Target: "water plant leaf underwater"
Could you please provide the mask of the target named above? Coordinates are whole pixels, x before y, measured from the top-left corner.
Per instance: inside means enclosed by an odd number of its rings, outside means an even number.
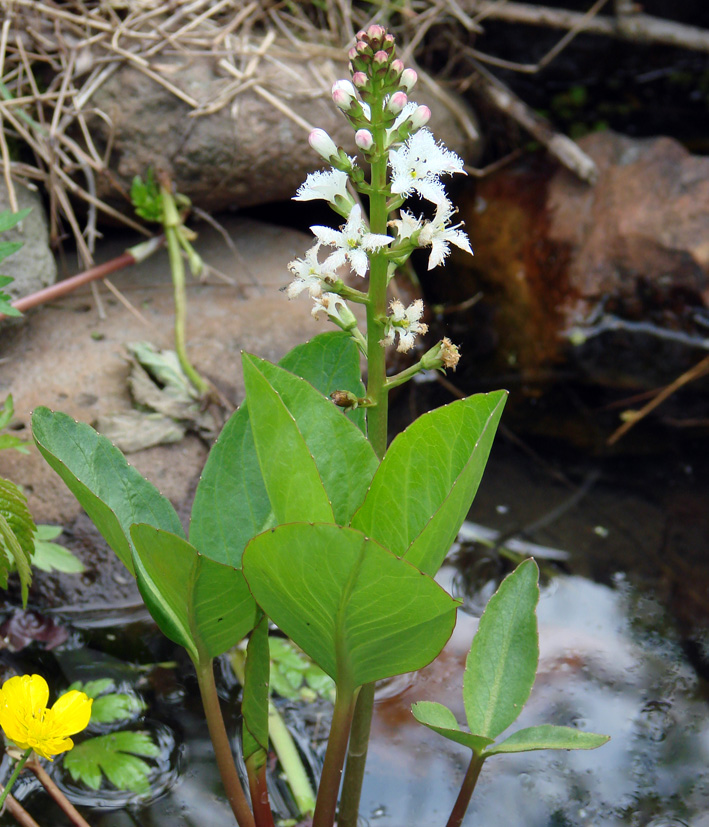
[[[149,777],[151,772],[151,766],[141,758],[157,758],[160,753],[159,747],[154,743],[149,733],[142,731],[119,731],[89,739],[75,747],[64,759],[63,763],[73,780],[82,782],[91,789],[98,790],[101,786],[103,773],[111,784],[120,789],[140,794],[147,794],[150,789]]]
[[[33,674],[12,677],[4,683],[0,691],[0,724],[7,738],[23,751],[30,750],[51,761],[55,755],[72,749],[74,745],[70,737],[86,728],[90,720],[92,701],[82,692],[71,690],[60,696],[51,708],[47,708],[49,689],[47,682],[41,675]]]
[[[122,721],[128,721],[146,709],[146,704],[139,696],[133,693],[117,692],[114,681],[108,678],[83,683],[78,680],[69,686],[69,690],[77,689],[83,692],[94,701],[91,712],[91,723],[104,724],[110,724]]]

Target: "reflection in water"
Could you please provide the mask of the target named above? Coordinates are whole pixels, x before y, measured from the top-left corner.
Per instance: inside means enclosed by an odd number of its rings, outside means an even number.
[[[594,827],[624,825],[635,827],[680,827],[709,812],[709,722],[696,677],[679,648],[652,628],[637,623],[633,613],[639,598],[621,581],[614,589],[576,577],[560,577],[543,590],[539,607],[541,664],[532,697],[513,729],[552,722],[610,734],[613,740],[599,750],[588,752],[540,752],[491,758],[485,765],[468,817],[470,824],[486,827],[501,823],[529,827]],[[461,722],[465,720],[460,693],[464,660],[476,623],[462,614],[457,631],[441,661],[420,672],[414,685],[395,699],[379,703],[375,737],[362,806],[373,827],[444,824],[456,795],[470,753],[418,726],[407,711],[415,700],[438,700],[450,706]],[[386,804],[386,814],[373,819],[380,805]],[[642,599],[644,613],[648,614],[647,598]]]

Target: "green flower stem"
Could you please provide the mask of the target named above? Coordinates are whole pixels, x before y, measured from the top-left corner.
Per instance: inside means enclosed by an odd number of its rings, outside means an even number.
[[[269,701],[268,711],[269,733],[270,739],[286,777],[291,791],[301,814],[313,813],[315,806],[315,796],[302,761],[292,737],[276,707]]]
[[[181,221],[172,195],[167,187],[162,186],[161,190],[163,210],[162,220],[167,244],[174,289],[175,321],[174,329],[175,333],[175,348],[181,367],[186,375],[201,395],[206,396],[210,389],[210,385],[196,370],[189,361],[187,354],[185,340],[186,302],[185,281],[185,269],[181,251],[179,236]]]
[[[42,784],[46,790],[64,812],[75,827],[90,827],[89,823],[86,821],[51,778],[39,761],[35,755],[29,762],[27,766],[35,775]]]
[[[448,821],[446,827],[459,827],[462,823],[484,762],[485,756],[478,756],[474,752],[462,784],[460,792],[452,810]]]
[[[333,827],[334,823],[341,777],[355,705],[355,693],[347,687],[338,686],[332,721],[315,810],[311,827]]]
[[[388,389],[386,385],[386,352],[380,342],[384,337],[387,306],[388,264],[387,256],[382,252],[371,256],[367,316],[367,361],[368,365],[367,398],[373,405],[367,408],[367,436],[377,456],[383,458],[387,445],[388,411]],[[361,687],[356,705],[349,743],[341,803],[338,821],[339,827],[356,827],[370,734],[374,697],[374,683]],[[373,156],[371,166],[370,227],[371,233],[386,234],[389,211],[387,204],[387,153],[382,151]],[[384,147],[386,129],[382,125],[383,101],[381,97],[371,104],[372,133],[376,147]]]
[[[19,775],[25,764],[31,755],[33,750],[30,747],[24,754],[20,760],[16,764],[12,774],[0,796],[0,809],[1,809],[8,795]]]
[[[209,732],[222,782],[239,827],[255,827],[255,823],[236,769],[220,706],[214,678],[212,659],[206,658],[195,663],[196,672]]]
[[[248,775],[252,806],[257,827],[275,827],[267,789],[266,768],[266,754],[262,750],[251,755],[246,761],[246,766]]]
[[[423,370],[424,368],[420,361],[403,371],[387,379],[385,383],[385,388],[389,390],[404,383]]]

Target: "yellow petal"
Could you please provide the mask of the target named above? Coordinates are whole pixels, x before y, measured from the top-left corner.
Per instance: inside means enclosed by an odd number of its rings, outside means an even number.
[[[72,749],[74,745],[70,738],[50,738],[42,741],[42,743],[34,746],[34,751],[42,757],[52,761],[54,756],[61,753]]]
[[[71,690],[60,697],[49,711],[47,720],[51,719],[50,728],[53,736],[63,737],[77,733],[86,728],[90,720],[93,699],[89,699],[85,693],[75,690]]]
[[[46,681],[42,676],[34,674],[12,677],[3,684],[2,690],[5,706],[15,710],[19,716],[30,715],[39,716],[46,707],[49,696],[49,689]]]

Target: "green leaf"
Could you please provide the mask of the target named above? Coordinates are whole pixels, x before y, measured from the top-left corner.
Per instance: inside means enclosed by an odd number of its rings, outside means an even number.
[[[0,434],[0,450],[14,449],[23,454],[30,454],[25,441],[13,435],[7,434]],[[0,306],[0,312],[2,312],[2,308]]]
[[[493,743],[493,739],[465,732],[461,730],[453,714],[447,707],[435,702],[422,701],[412,705],[412,713],[418,722],[448,739],[471,749],[476,755],[480,755],[487,746]]]
[[[270,618],[328,674],[340,685],[352,689],[362,684],[421,668],[432,661],[444,646],[454,627],[457,603],[429,577],[355,530],[324,523],[317,524],[295,523],[277,527],[254,538],[248,545],[243,558],[244,573],[256,600]]]
[[[67,692],[73,690],[81,691],[90,698],[95,699],[99,696],[115,688],[114,679],[108,678],[85,682],[75,681],[68,687]],[[93,705],[92,707],[92,720],[93,718]]]
[[[360,353],[358,348],[350,334],[344,331],[330,331],[318,335],[308,342],[293,348],[278,364],[287,370],[303,378],[327,396],[338,390],[352,391],[359,399],[365,395],[366,390],[361,378]],[[365,410],[360,408],[350,411],[345,411],[345,415],[365,433]]]
[[[181,537],[146,524],[132,525],[131,534],[134,545],[134,562],[139,590],[153,618],[166,636],[186,649],[195,663],[216,657],[238,643],[254,626],[258,618],[258,610],[240,571],[207,558]]]
[[[272,519],[272,509],[258,462],[247,405],[243,403],[227,422],[211,450],[197,488],[192,510],[189,537],[194,546],[211,559],[240,568],[243,550],[250,539],[267,527]]]
[[[247,404],[245,402],[229,419],[211,450],[197,489],[191,515],[190,540],[202,553],[214,560],[239,567],[243,550],[250,539],[275,523],[255,448]],[[350,336],[342,331],[323,333],[295,348],[280,361],[279,365],[311,382],[325,396],[338,389],[349,389],[361,396],[365,392],[361,382],[358,350]]]
[[[263,764],[268,750],[268,726],[269,670],[269,653],[268,618],[263,615],[251,634],[247,648],[242,704],[241,709],[243,717],[243,743],[244,761],[261,751],[262,754],[258,767]]]
[[[27,505],[27,500],[16,484],[8,480],[0,478],[0,585],[7,587],[7,575],[13,563],[16,568],[20,578],[23,607],[26,607],[28,592],[32,577],[30,561],[34,548],[35,525]]]
[[[148,732],[121,731],[89,739],[75,747],[64,756],[63,762],[74,781],[82,782],[91,789],[98,790],[101,786],[103,772],[109,781],[119,789],[145,795],[150,789],[149,778],[151,771],[150,765],[139,757],[157,758],[161,753]]]
[[[291,439],[300,447],[299,434],[318,471],[317,488],[324,487],[338,525],[346,525],[362,502],[379,462],[370,444],[362,432],[342,415],[342,411],[308,382],[284,369],[264,360],[245,354],[243,358],[248,399],[252,390],[257,393],[258,419],[253,425],[258,454],[266,453],[261,465],[268,489],[291,491],[290,478],[294,477],[296,460],[289,457],[287,451],[282,451],[281,439]],[[329,519],[324,513],[316,516],[308,510],[296,511],[292,505],[293,496],[290,492],[280,509],[275,508],[280,523],[290,520],[322,520]],[[287,434],[270,430],[268,417],[275,416],[276,409],[281,413],[280,420],[287,429]],[[273,469],[273,454],[285,459],[284,468],[277,476]],[[261,380],[256,381],[256,372],[269,384],[269,392]],[[272,503],[280,502],[280,496],[271,495]],[[290,414],[289,418],[282,414],[282,407]],[[272,412],[264,410],[269,403],[273,408]]]
[[[537,624],[535,611],[539,596],[538,580],[539,572],[536,563],[530,558],[519,565],[502,583],[487,605],[467,658],[464,676],[463,696],[469,729],[472,733],[494,739],[517,718],[529,697],[535,677],[539,654]]]
[[[129,527],[135,523],[147,523],[184,537],[180,521],[170,502],[128,462],[120,451],[88,425],[77,422],[65,414],[53,412],[43,406],[33,412],[32,423],[34,440],[43,456],[70,489],[108,543],[129,571],[134,574]]]
[[[32,558],[32,563],[34,567],[47,572],[57,571],[65,573],[81,573],[85,571],[85,566],[71,551],[60,545],[51,541],[62,533],[62,526],[38,525],[34,541],[34,550]]]
[[[299,520],[333,522],[333,511],[313,457],[298,424],[284,402],[259,369],[258,364],[247,353],[242,358],[247,398],[250,410],[259,412],[250,419],[261,471],[277,523],[283,523]]]
[[[596,749],[610,740],[610,736],[580,731],[570,727],[547,725],[543,725],[523,729],[514,733],[501,742],[485,749],[484,753],[486,756],[505,753],[515,753],[546,749],[562,749],[566,750],[577,749]]]
[[[11,297],[6,294],[0,292],[0,313],[6,316],[17,317],[21,317],[23,314],[9,303]]]
[[[31,212],[31,208],[27,208],[14,213],[13,211],[7,210],[0,212],[0,232],[5,232],[18,224]]]
[[[6,427],[11,420],[14,414],[14,404],[12,394],[8,394],[3,404],[2,410],[0,412],[0,430]]]
[[[92,705],[91,721],[95,723],[104,724],[128,720],[145,710],[146,705],[140,698],[135,695],[123,693],[110,693],[95,699]]]
[[[0,260],[3,260],[16,252],[23,247],[23,242],[0,242]],[[12,277],[4,277],[13,281]]]
[[[429,575],[435,574],[445,558],[469,510],[483,473],[506,398],[506,392],[500,391],[459,400],[423,415],[394,439],[373,479],[363,504],[350,523]]]

